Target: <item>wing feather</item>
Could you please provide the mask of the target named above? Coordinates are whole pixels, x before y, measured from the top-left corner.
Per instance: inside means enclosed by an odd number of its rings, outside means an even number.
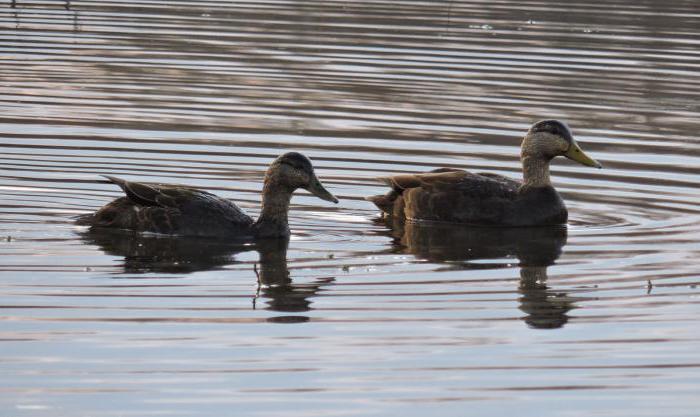
[[[206,192],[189,187],[178,185],[172,185],[145,183],[128,181],[112,176],[102,175],[106,178],[122,188],[128,198],[135,203],[144,206],[157,206],[167,208],[177,208],[188,201],[198,196],[211,196],[211,194]]]
[[[474,173],[452,168],[441,168],[430,172],[418,174],[403,174],[381,179],[393,189],[387,195],[368,198],[386,213],[409,218],[429,220],[486,223],[497,223],[504,215],[513,200],[518,194],[519,182],[496,174],[484,173]]]
[[[120,187],[131,200],[138,204],[146,206],[155,206],[160,205],[157,199],[161,191],[149,184],[134,182],[130,182],[113,176],[103,175],[106,178]]]

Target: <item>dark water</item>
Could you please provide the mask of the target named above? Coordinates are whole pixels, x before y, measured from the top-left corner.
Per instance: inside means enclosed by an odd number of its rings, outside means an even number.
[[[700,5],[695,1],[373,1],[241,1],[22,1],[0,5],[0,393],[1,416],[113,416],[180,415],[339,416],[356,415],[695,416],[700,405],[699,307],[700,259]],[[449,166],[519,176],[518,142],[531,122],[544,118],[567,119],[583,148],[607,167],[602,172],[557,159],[552,168],[554,181],[570,208],[568,228],[490,230],[383,224],[363,197],[385,191],[374,176]],[[72,224],[72,216],[91,211],[120,194],[116,187],[99,182],[98,174],[199,186],[235,200],[251,214],[257,214],[262,174],[273,157],[292,148],[312,157],[320,177],[342,201],[336,207],[300,191],[293,199],[290,243],[249,245],[91,233]]]

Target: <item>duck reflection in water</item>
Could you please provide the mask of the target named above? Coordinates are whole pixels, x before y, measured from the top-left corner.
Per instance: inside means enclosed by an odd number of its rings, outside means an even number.
[[[312,283],[296,284],[292,281],[287,264],[287,240],[280,239],[267,242],[270,246],[262,250],[258,249],[260,256],[260,267],[255,269],[258,280],[258,291],[253,301],[253,307],[257,308],[257,300],[261,294],[267,299],[267,310],[291,313],[299,313],[311,311],[312,297],[316,296],[323,287],[331,284],[335,281],[335,277],[328,277],[316,278]],[[295,315],[270,317],[267,321],[281,323],[296,323],[309,321],[309,316]],[[275,244],[280,245],[275,248]]]
[[[530,327],[542,329],[561,328],[568,320],[567,312],[576,307],[573,298],[564,293],[552,291],[547,284],[547,267],[553,264],[560,255],[567,238],[566,226],[523,227],[516,228],[494,227],[478,227],[451,224],[415,223],[390,216],[376,221],[385,223],[390,229],[395,245],[395,251],[402,253],[409,253],[421,259],[449,264],[451,269],[469,269],[502,268],[509,264],[480,263],[471,261],[490,259],[518,258],[520,273],[519,294],[519,307],[526,315],[523,319]]]
[[[324,286],[333,282],[333,277],[318,278],[311,283],[296,284],[292,281],[287,264],[288,239],[259,239],[254,242],[235,242],[206,238],[193,238],[147,235],[127,231],[98,228],[91,228],[80,234],[85,243],[95,245],[107,254],[124,258],[122,266],[125,273],[184,273],[220,269],[236,263],[235,255],[239,253],[254,250],[259,253],[259,261],[251,270],[251,277],[257,277],[258,288],[253,300],[253,308],[259,308],[258,298],[266,299],[266,310],[291,313],[300,313],[312,310],[312,299]],[[268,318],[272,322],[291,323],[308,321],[310,317],[298,315],[286,315]]]

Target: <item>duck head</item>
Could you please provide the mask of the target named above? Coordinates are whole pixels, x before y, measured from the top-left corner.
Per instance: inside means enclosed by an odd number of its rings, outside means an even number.
[[[575,140],[571,131],[567,124],[558,120],[543,120],[535,123],[528,131],[522,143],[521,158],[532,157],[544,159],[548,161],[557,156],[564,156],[583,165],[599,168],[603,166],[594,159],[585,154]]]
[[[302,188],[307,190],[319,198],[338,204],[338,199],[323,186],[315,174],[311,161],[305,156],[297,152],[289,152],[280,156],[271,164],[266,177],[266,181],[273,181],[286,188],[292,191]]]

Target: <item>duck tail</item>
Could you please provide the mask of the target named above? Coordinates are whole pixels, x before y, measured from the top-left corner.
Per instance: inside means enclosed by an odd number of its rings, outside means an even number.
[[[369,201],[376,205],[381,211],[389,215],[393,214],[394,209],[394,205],[399,194],[393,190],[383,195],[378,195],[365,197],[365,200]]]
[[[102,177],[106,179],[107,180],[102,180],[99,182],[104,183],[110,183],[118,185],[121,188],[125,190],[125,188],[127,185],[127,181],[124,180],[120,178],[108,175],[99,175]]]

